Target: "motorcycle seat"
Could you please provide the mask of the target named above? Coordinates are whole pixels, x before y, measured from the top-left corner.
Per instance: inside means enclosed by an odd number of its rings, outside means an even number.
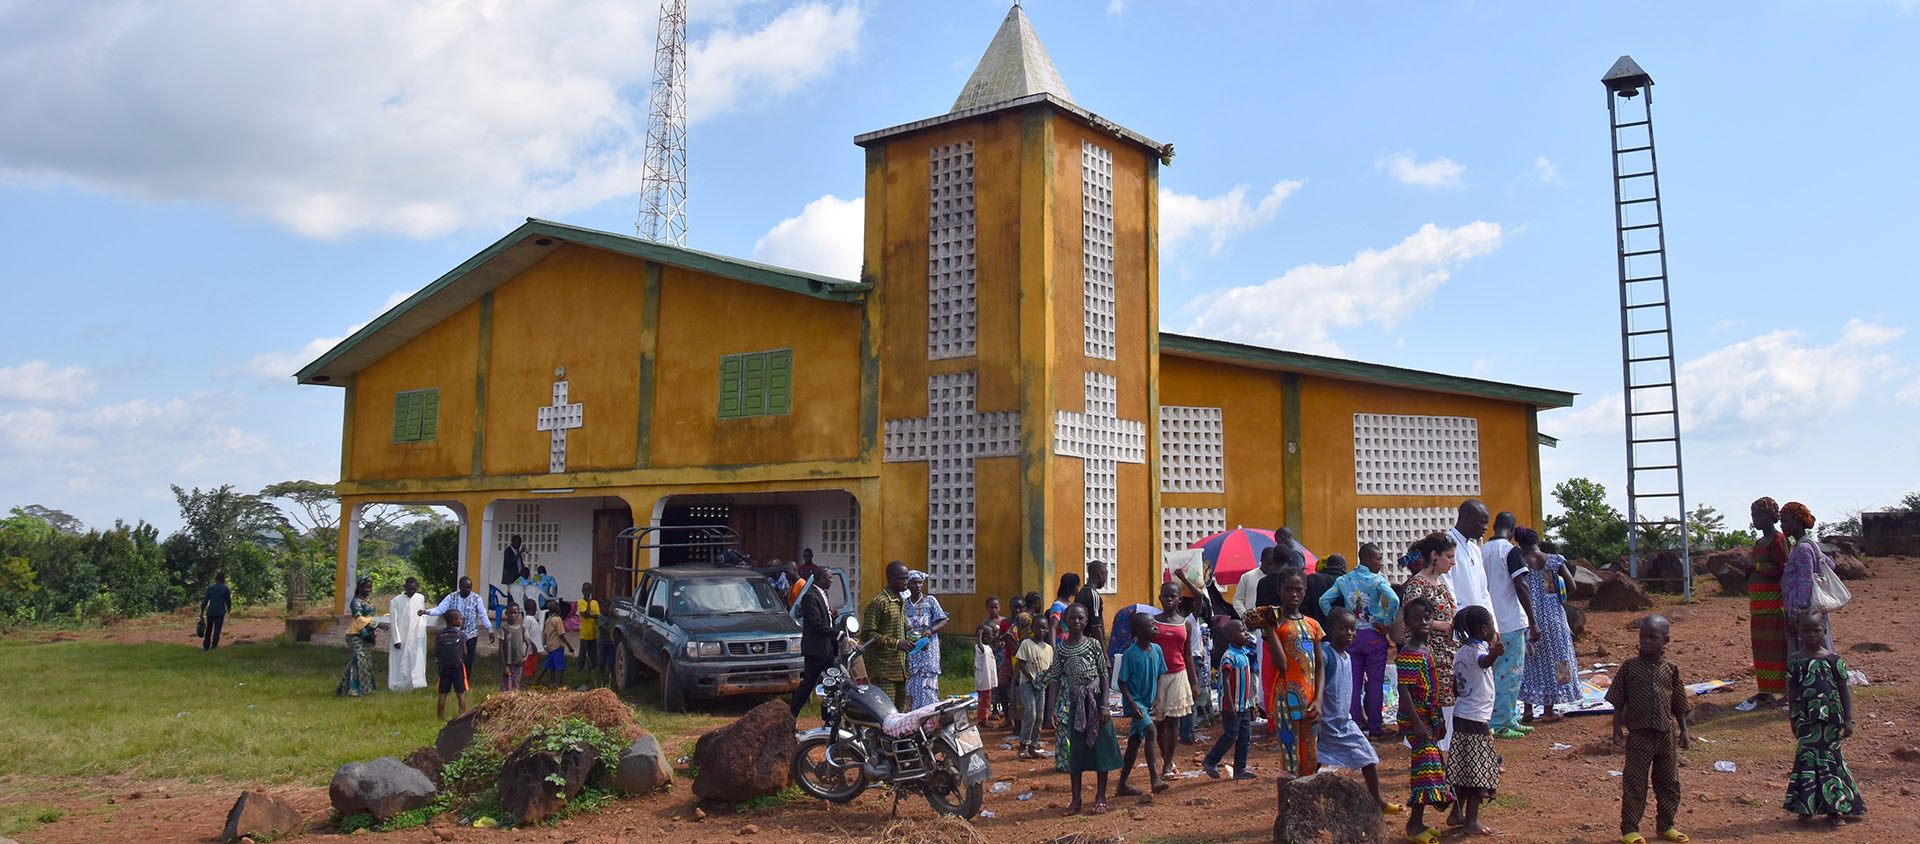
[[[924,722],[932,720],[943,706],[944,701],[940,701],[906,712],[893,712],[885,715],[882,724],[882,731],[890,737],[899,738],[911,733],[920,728]]]

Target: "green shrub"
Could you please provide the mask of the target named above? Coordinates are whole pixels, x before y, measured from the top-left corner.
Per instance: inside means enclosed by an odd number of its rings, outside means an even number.
[[[442,771],[442,781],[448,791],[461,794],[475,794],[494,787],[505,760],[484,741],[476,740],[456,759],[445,764]]]
[[[370,813],[354,813],[356,814],[336,816],[335,821],[336,831],[342,835],[352,834],[363,829],[371,830],[378,824]]]

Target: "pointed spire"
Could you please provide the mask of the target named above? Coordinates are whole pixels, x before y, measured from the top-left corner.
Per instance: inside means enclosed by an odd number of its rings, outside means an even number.
[[[1072,102],[1070,94],[1020,5],[1016,3],[1011,9],[952,107],[951,112],[994,105],[1034,94],[1047,93],[1068,103]]]
[[[1650,76],[1628,55],[1620,56],[1602,78],[1603,84],[1611,90],[1625,88],[1635,88],[1653,84]]]

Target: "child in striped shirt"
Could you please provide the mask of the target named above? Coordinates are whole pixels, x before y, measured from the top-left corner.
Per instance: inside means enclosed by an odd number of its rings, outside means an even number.
[[[1246,765],[1251,738],[1253,712],[1257,708],[1259,691],[1252,668],[1253,640],[1244,624],[1237,620],[1227,620],[1221,627],[1221,637],[1230,644],[1221,660],[1217,673],[1220,686],[1220,710],[1222,733],[1202,762],[1202,769],[1211,778],[1220,778],[1219,764],[1231,743],[1235,756],[1232,779],[1247,780],[1255,778]]]

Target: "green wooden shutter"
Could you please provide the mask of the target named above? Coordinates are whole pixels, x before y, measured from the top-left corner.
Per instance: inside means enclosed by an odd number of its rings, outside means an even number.
[[[401,392],[395,394],[395,424],[393,438],[393,442],[413,442],[419,440],[419,427],[420,423],[416,395],[409,392]]]
[[[431,441],[437,439],[437,419],[438,389],[419,391],[416,395],[421,399],[418,403],[419,411],[418,441]]]
[[[720,418],[731,418],[743,415],[742,389],[742,355],[728,355],[722,357],[720,369],[719,402],[718,414]]]
[[[782,415],[789,413],[791,409],[792,375],[792,350],[779,350],[768,353],[769,362],[767,380],[767,414]]]
[[[743,415],[754,416],[767,415],[767,382],[768,356],[764,353],[757,353],[744,356],[745,369],[743,379],[743,391],[744,401],[742,411]]]

